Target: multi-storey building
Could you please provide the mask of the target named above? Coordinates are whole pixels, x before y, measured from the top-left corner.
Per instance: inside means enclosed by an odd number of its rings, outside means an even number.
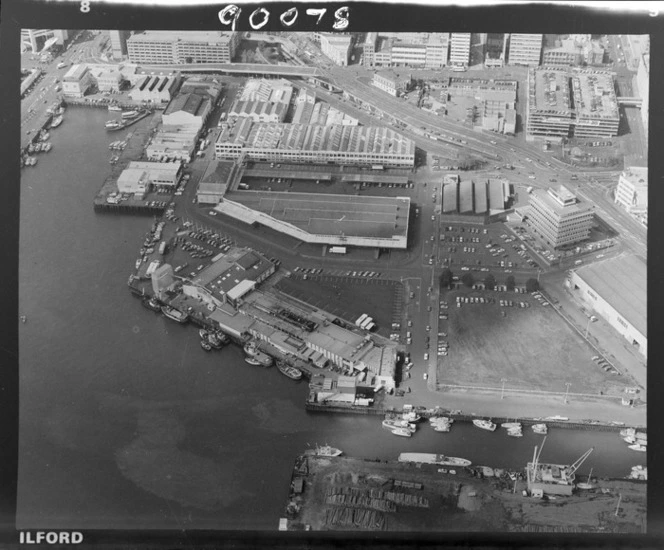
[[[615,203],[620,205],[632,214],[642,214],[647,212],[648,202],[648,169],[644,167],[630,167],[621,173],[618,183],[615,195]]]
[[[547,190],[538,189],[533,191],[529,202],[530,206],[528,217],[528,221],[532,229],[550,246],[555,249],[568,246],[585,240],[589,237],[594,215],[593,206],[589,204],[579,202],[576,196],[565,187],[561,185]]]
[[[556,38],[553,43],[544,47],[542,54],[542,66],[556,66],[560,67],[580,65],[584,59],[584,43],[571,38],[560,39]]]
[[[368,33],[365,40],[363,50],[363,62],[365,66],[403,66],[429,68],[439,68],[447,65],[449,33],[412,33]]]
[[[78,64],[71,67],[62,79],[62,84],[63,94],[66,96],[81,98],[93,84],[93,78],[87,65],[83,64]]]
[[[389,129],[380,127],[365,127],[345,125],[332,125],[268,123],[255,123],[246,117],[232,127],[225,128],[220,134],[215,144],[215,152],[218,159],[238,158],[244,154],[247,159],[272,162],[317,163],[334,163],[344,165],[367,165],[378,164],[397,167],[413,167],[415,158],[415,146],[413,141]]]
[[[349,58],[352,39],[350,35],[343,35],[328,33],[316,33],[318,36],[322,53],[330,59],[336,64],[340,66],[347,66]]]
[[[641,108],[641,117],[644,129],[644,134],[646,141],[648,138],[649,103],[649,77],[650,53],[644,53],[638,67],[636,79],[638,97],[640,97],[642,101]]]
[[[126,58],[128,54],[127,45],[127,40],[131,35],[131,31],[110,29],[109,32],[113,59],[118,60],[122,60]]]
[[[509,44],[508,49],[508,64],[513,65],[539,66],[540,62],[543,40],[543,34],[521,34],[511,33],[507,39]]]
[[[449,41],[449,64],[453,66],[460,66],[467,67],[470,62],[471,33],[451,33]]]
[[[242,36],[238,32],[214,31],[146,31],[143,33],[135,34],[127,40],[127,49],[129,58],[133,63],[156,64],[231,63]]]
[[[528,81],[527,110],[528,118],[526,127],[528,140],[535,137],[564,138],[572,136],[584,138],[605,138],[617,135],[620,118],[612,73],[594,70],[568,69],[553,67],[542,67],[529,70]]]
[[[400,95],[401,93],[406,92],[410,84],[411,80],[410,74],[406,74],[398,73],[392,70],[382,70],[375,73],[372,82],[373,85],[395,97]]]

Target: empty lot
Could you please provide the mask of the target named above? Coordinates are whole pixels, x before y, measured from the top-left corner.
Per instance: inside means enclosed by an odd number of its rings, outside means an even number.
[[[566,392],[566,382],[571,383],[569,393],[607,394],[622,391],[626,382],[619,376],[606,374],[590,359],[596,352],[550,307],[543,307],[529,295],[509,292],[474,291],[463,289],[448,292],[445,298],[450,305],[448,328],[450,346],[449,355],[440,359],[438,369],[438,383],[501,388],[503,378],[507,388]],[[497,302],[489,304],[463,304],[461,308],[456,307],[456,295],[493,297]],[[516,307],[500,307],[500,299],[513,301]],[[526,308],[517,307],[519,301],[529,301],[532,307]]]

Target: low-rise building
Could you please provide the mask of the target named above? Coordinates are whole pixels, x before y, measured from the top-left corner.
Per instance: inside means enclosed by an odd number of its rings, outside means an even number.
[[[594,218],[594,207],[590,204],[580,202],[575,195],[562,185],[547,190],[535,189],[530,196],[528,222],[533,231],[537,234],[550,246],[555,249],[570,246],[588,239]]]
[[[636,256],[620,256],[577,269],[571,273],[567,284],[596,313],[609,323],[615,330],[647,359],[647,268],[645,263]]]
[[[222,161],[212,160],[208,165],[204,174],[199,182],[197,192],[197,202],[200,204],[217,205],[222,200],[228,188],[234,185],[240,174],[240,170],[236,162],[228,161]]]
[[[120,71],[110,70],[112,71],[105,71],[96,76],[97,87],[100,92],[115,92],[119,91],[123,80]]]
[[[411,78],[410,74],[398,73],[392,70],[382,70],[375,73],[372,82],[373,85],[395,97],[407,91],[411,82]]]
[[[172,100],[178,88],[179,82],[179,75],[143,75],[133,88],[129,93],[129,97],[135,101],[141,101],[155,103],[166,103]]]
[[[177,184],[181,173],[181,165],[178,163],[163,163],[139,161],[131,161],[128,166],[120,175],[117,182],[119,192],[124,193],[131,193],[137,198],[143,198],[153,184],[158,186],[173,187]]]

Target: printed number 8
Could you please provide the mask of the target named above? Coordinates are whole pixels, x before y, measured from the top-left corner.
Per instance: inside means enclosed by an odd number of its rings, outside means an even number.
[[[82,2],[81,0],[80,10],[82,13],[86,13],[90,12],[91,8],[90,7],[90,1],[88,0],[83,0]]]

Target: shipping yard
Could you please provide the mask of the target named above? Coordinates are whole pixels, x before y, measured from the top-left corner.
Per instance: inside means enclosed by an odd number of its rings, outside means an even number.
[[[610,71],[495,68],[501,79],[453,76],[469,68],[451,60],[441,87],[432,81],[377,73],[393,43],[367,33],[363,58],[352,66],[327,66],[327,74],[265,64],[220,64],[215,73],[191,74],[197,63],[174,60],[157,79],[151,69],[164,63],[146,45],[165,36],[150,32],[121,35],[140,64],[120,67],[74,64],[63,77],[68,93],[58,97],[52,117],[85,107],[107,110],[112,118],[96,130],[108,132],[110,159],[100,172],[92,207],[97,214],[144,214],[146,233],[135,240],[136,256],[128,270],[127,288],[145,308],[196,334],[201,346],[188,353],[230,358],[228,346],[237,346],[246,367],[258,372],[273,365],[296,385],[304,378],[301,407],[309,413],[381,416],[382,428],[399,440],[413,437],[427,419],[434,431],[449,432],[454,421],[492,432],[502,423],[505,437],[546,434],[549,429],[618,432],[638,458],[645,459],[646,431],[645,231],[641,223],[606,200],[605,193],[617,173],[582,173],[547,152],[573,131],[588,139],[596,137],[585,118],[553,125],[546,109],[561,104],[569,116],[569,86],[589,103],[583,117],[594,119],[599,108],[612,111],[600,137],[617,139],[621,114]],[[632,470],[632,480],[589,475],[583,483],[575,473],[592,451],[568,465],[540,463],[538,451],[511,469],[451,462],[379,460],[343,456],[342,450],[327,446],[297,457],[280,531],[464,531],[644,533],[647,468]],[[151,463],[140,460],[141,445],[131,444],[118,460],[126,477],[153,493],[166,494],[151,477]],[[254,42],[238,32],[204,33],[210,49]],[[602,279],[605,272],[633,279],[629,302],[612,300],[609,290],[622,283]],[[47,137],[42,129],[24,134],[23,161]],[[175,499],[213,510],[218,503],[215,494]],[[610,262],[643,265],[637,269],[589,269]],[[298,39],[285,34],[281,45],[300,52]],[[334,58],[335,47],[319,37],[319,50]],[[530,118],[517,136],[516,113]],[[108,78],[126,85],[101,92]],[[447,34],[431,51],[447,45]]]

